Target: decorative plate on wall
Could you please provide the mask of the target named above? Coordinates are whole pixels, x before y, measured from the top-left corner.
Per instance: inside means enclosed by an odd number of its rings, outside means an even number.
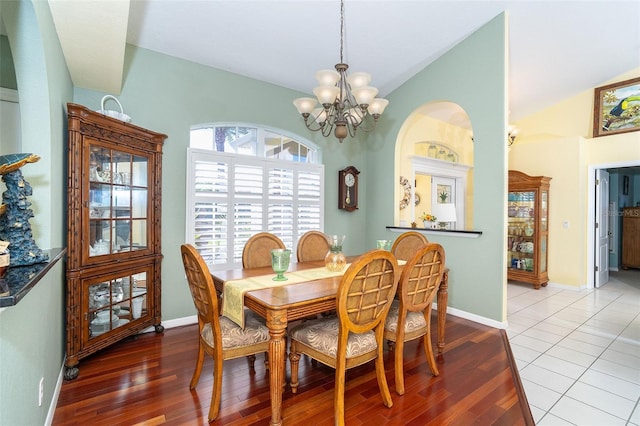
[[[411,197],[411,187],[410,183],[406,177],[400,176],[400,183],[404,190],[404,195],[400,202],[399,206],[400,210],[405,209],[409,204]],[[420,197],[419,194],[415,193],[415,206],[419,205],[420,201]]]

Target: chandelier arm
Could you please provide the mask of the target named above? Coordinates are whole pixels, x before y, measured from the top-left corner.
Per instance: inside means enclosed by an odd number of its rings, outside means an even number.
[[[355,127],[348,122],[347,123],[347,127],[349,134],[351,138],[354,138],[356,133],[356,127]]]
[[[333,128],[333,126],[329,126],[325,125],[319,130],[321,130],[321,134],[325,137],[329,137],[331,135]]]
[[[314,132],[318,131],[322,129],[322,126],[318,123],[317,123],[315,119],[310,119],[310,115],[307,114],[303,115],[305,124],[305,125],[310,131],[314,131]],[[314,127],[314,123],[316,127]]]
[[[310,120],[308,115],[305,119],[305,125],[307,129],[313,132],[320,132],[325,138],[331,135],[333,129],[333,125],[327,125],[326,122],[321,124],[314,120]]]

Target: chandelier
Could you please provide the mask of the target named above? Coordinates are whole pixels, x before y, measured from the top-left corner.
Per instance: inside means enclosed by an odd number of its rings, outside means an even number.
[[[344,39],[344,0],[341,0],[340,19],[340,63],[335,65],[335,70],[322,70],[315,73],[319,84],[313,91],[317,99],[313,98],[298,98],[293,102],[297,109],[304,119],[306,127],[312,131],[321,131],[322,135],[327,137],[333,132],[335,136],[341,143],[348,135],[354,138],[357,128],[367,131],[374,130],[376,122],[388,104],[388,100],[374,97],[379,93],[377,88],[369,86],[371,79],[370,73],[357,72],[347,76],[348,65],[343,61]]]

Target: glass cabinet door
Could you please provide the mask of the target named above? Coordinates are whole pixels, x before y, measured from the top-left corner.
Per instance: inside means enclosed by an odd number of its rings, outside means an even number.
[[[521,192],[509,192],[508,197],[508,245],[507,249],[508,255],[508,268],[530,272],[534,271],[535,266],[535,258],[534,254],[536,229],[535,228],[535,191],[523,191]]]
[[[547,272],[547,246],[548,224],[548,191],[542,190],[540,196],[540,230],[539,251],[540,249],[539,258],[539,272]]]
[[[126,273],[120,276],[116,276],[110,279],[97,282],[89,282],[87,294],[88,298],[87,302],[88,338],[93,339],[143,317],[147,316],[147,271],[131,274]]]
[[[89,235],[88,256],[92,257],[146,249],[148,245],[147,237],[148,211],[148,184],[147,180],[149,158],[91,144],[87,147],[89,151],[88,173],[89,179],[89,203],[88,207],[89,225]]]

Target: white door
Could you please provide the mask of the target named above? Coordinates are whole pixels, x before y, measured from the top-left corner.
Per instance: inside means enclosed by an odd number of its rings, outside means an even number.
[[[609,173],[601,169],[596,169],[596,197],[596,213],[595,234],[596,238],[595,279],[595,287],[598,288],[609,281],[609,210]]]
[[[456,220],[453,222],[449,222],[446,229],[458,229],[458,212],[459,208],[457,202],[456,179],[452,178],[437,176],[432,176],[432,192],[431,197],[432,213],[436,211],[435,204],[453,204],[455,207],[455,212]],[[437,218],[439,214],[435,214]]]

